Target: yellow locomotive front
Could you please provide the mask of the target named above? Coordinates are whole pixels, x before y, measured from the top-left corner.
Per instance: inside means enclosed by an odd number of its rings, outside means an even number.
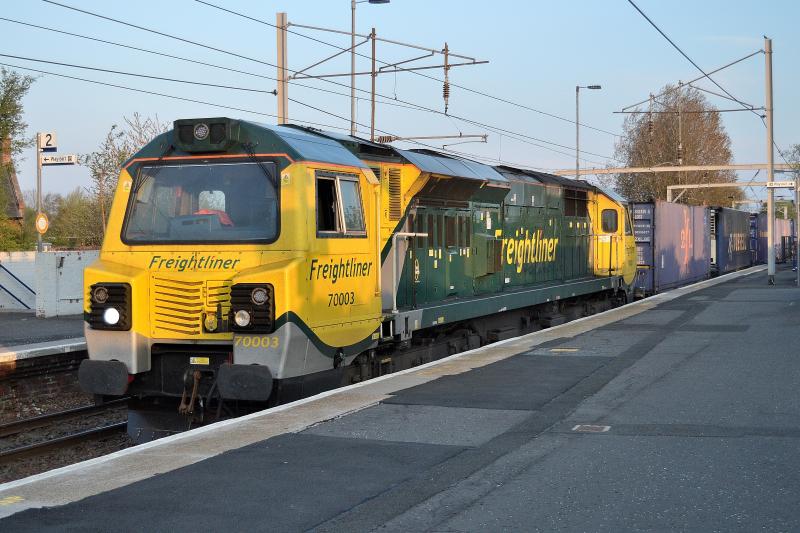
[[[232,400],[272,401],[314,393],[305,377],[319,373],[326,380],[336,379],[336,373],[326,372],[367,347],[380,323],[378,236],[366,228],[377,212],[373,202],[377,185],[370,169],[339,144],[290,127],[263,126],[221,118],[176,121],[174,130],[159,136],[126,163],[119,179],[99,260],[85,270],[85,330],[89,359],[82,364],[78,378],[86,391],[103,396],[131,395],[181,398],[181,411],[190,412],[213,396]],[[319,197],[328,200],[331,210],[314,207]],[[318,234],[328,223],[331,238]],[[337,384],[318,383],[319,390]],[[318,220],[332,212],[331,220]]]

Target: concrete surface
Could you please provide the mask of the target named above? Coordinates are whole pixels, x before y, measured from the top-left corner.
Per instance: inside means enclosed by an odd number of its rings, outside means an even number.
[[[0,529],[11,531],[249,531],[253,530],[384,531],[536,531],[710,530],[737,531],[800,529],[797,496],[800,492],[800,462],[796,452],[800,431],[800,353],[800,290],[791,286],[792,272],[779,272],[777,287],[768,287],[761,267],[654,297],[630,306],[456,356],[440,362],[145,445],[104,458],[0,486]],[[608,427],[602,434],[575,431],[582,423]]]
[[[77,315],[43,319],[37,318],[32,313],[14,312],[2,312],[0,316],[0,362],[4,362],[38,356],[84,350],[86,346],[83,334],[83,315]]]

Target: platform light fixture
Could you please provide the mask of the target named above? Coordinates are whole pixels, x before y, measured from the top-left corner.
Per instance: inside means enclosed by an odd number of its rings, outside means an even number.
[[[580,125],[579,118],[579,99],[580,89],[598,90],[602,89],[601,85],[595,84],[596,85],[576,86],[576,118],[575,122],[576,126],[576,180],[580,180],[580,167],[579,132]]]

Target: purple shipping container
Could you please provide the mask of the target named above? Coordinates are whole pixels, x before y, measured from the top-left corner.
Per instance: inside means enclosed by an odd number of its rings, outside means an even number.
[[[750,235],[751,225],[749,212],[726,208],[712,208],[713,220],[711,234],[713,252],[712,257],[712,271],[718,274],[729,273],[750,266],[752,262],[750,247]]]
[[[778,263],[786,261],[791,258],[794,239],[794,221],[786,219],[775,219],[774,232],[775,230],[775,259]],[[768,230],[766,213],[759,213],[757,216],[757,227],[758,231],[757,248],[757,262],[766,264],[768,260],[767,253],[768,248],[767,243]]]
[[[634,286],[637,293],[647,295],[695,282],[708,278],[711,253],[708,209],[704,207],[695,207],[660,201],[653,203],[632,203],[634,232],[637,248],[637,274]]]

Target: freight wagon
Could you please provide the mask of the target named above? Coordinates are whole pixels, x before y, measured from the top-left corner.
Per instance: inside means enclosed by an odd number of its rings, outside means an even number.
[[[709,223],[709,210],[705,207],[695,207],[661,201],[632,204],[634,230],[637,252],[637,274],[634,284],[635,293],[639,296],[645,296],[709,278],[711,253]]]
[[[720,275],[742,269],[753,265],[750,247],[750,235],[751,225],[749,212],[720,207],[710,208],[711,265],[711,275]]]
[[[780,219],[775,219],[774,229],[775,233],[775,261],[779,263],[790,260],[793,255],[795,236],[796,238],[794,220]],[[754,216],[755,220],[756,239],[755,240],[755,256],[758,263],[767,263],[768,259],[768,247],[767,240],[768,236],[767,213],[760,213]]]

